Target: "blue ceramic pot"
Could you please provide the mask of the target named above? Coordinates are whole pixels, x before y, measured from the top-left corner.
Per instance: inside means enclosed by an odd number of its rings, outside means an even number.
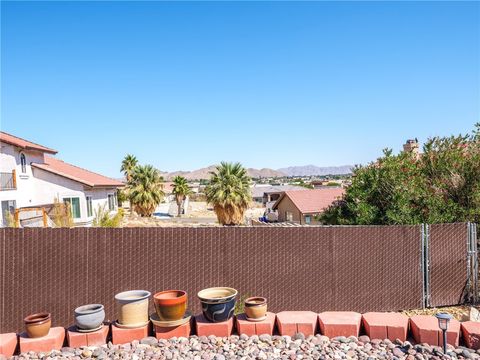
[[[215,322],[222,322],[228,320],[233,316],[235,307],[237,291],[234,288],[218,287],[216,288],[211,288],[203,290],[198,293],[198,296],[201,302],[203,315],[208,321]]]

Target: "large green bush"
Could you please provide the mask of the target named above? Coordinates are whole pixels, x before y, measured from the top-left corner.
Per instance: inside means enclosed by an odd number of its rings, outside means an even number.
[[[334,204],[319,217],[324,224],[409,224],[463,222],[467,221],[480,222],[480,124],[477,124],[473,134],[429,139],[423,148],[423,152],[417,156],[413,153],[403,152],[394,156],[391,150],[385,149],[382,157],[366,166],[358,166],[353,170],[352,184],[347,189],[343,199]]]

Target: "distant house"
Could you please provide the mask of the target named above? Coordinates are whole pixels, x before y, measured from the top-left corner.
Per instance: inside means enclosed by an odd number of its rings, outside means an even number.
[[[310,182],[310,184],[313,188],[314,189],[321,189],[327,187],[342,187],[343,181],[342,179],[337,180],[333,180],[327,179],[325,180],[314,180]]]
[[[286,191],[276,202],[271,209],[278,211],[278,221],[283,222],[290,222],[302,224],[316,224],[315,216],[321,213],[334,202],[340,199],[344,193],[344,189],[340,188],[321,188],[323,189],[305,190],[300,190]]]
[[[272,203],[276,202],[285,191],[297,190],[301,190],[306,189],[300,186],[290,185],[257,185],[252,187],[252,197],[253,201],[263,204],[265,207],[268,203]]]
[[[4,132],[0,132],[0,195],[1,209],[0,226],[6,226],[8,213],[14,214],[16,209],[22,209],[25,214],[31,209],[30,213],[36,213],[33,209],[42,208],[52,208],[54,200],[69,204],[75,226],[91,226],[94,216],[94,210],[101,206],[105,206],[113,215],[117,210],[117,188],[124,186],[121,182],[67,163],[54,157],[57,151],[12,135]],[[22,226],[39,226],[38,222],[28,222],[26,218]]]

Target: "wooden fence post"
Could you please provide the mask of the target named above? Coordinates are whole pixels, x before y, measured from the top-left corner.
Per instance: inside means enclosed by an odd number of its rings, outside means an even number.
[[[13,187],[14,189],[18,188],[15,186],[17,185],[16,182],[16,170],[14,169],[12,171],[13,183]]]

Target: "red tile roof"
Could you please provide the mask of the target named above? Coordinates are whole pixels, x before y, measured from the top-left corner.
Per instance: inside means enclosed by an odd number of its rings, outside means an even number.
[[[329,206],[336,200],[340,199],[344,193],[344,188],[322,188],[324,189],[304,190],[297,190],[287,191],[277,200],[272,209],[276,209],[284,197],[288,197],[303,214],[314,213],[320,213]]]
[[[56,154],[57,152],[56,150],[34,143],[18,137],[12,135],[2,131],[0,131],[0,141],[16,146],[22,149],[29,150],[35,150],[43,152],[52,154]]]
[[[76,166],[67,163],[63,161],[49,156],[45,156],[45,163],[32,163],[31,166],[59,175],[92,187],[121,187],[125,185],[121,182],[101,175]]]

